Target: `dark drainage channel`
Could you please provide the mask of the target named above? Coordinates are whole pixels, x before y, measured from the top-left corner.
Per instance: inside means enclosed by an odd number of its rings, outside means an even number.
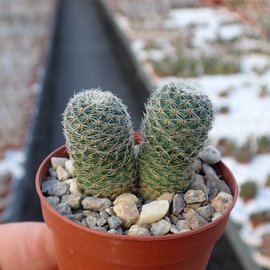
[[[104,14],[104,10],[98,0],[61,0],[59,5],[46,72],[43,81],[43,88],[40,98],[38,112],[32,132],[32,138],[29,146],[26,165],[26,174],[20,190],[22,199],[18,220],[24,221],[35,220],[42,220],[41,212],[34,185],[34,179],[38,166],[47,154],[64,143],[61,122],[61,115],[69,98],[78,90],[99,87],[105,90],[110,90],[123,100],[128,107],[133,118],[134,128],[138,129],[140,125],[144,103],[149,95],[148,86],[138,75],[129,56],[120,40],[116,38],[110,21]],[[224,236],[216,245],[207,270],[238,270],[242,269],[227,240]]]
[[[138,81],[130,71],[129,67],[122,65],[119,57],[125,57],[123,53],[118,52],[118,48],[117,40],[110,37],[111,33],[107,22],[102,14],[102,10],[98,1],[92,0],[61,0],[59,5],[52,43],[49,62],[44,80],[42,94],[39,107],[39,111],[33,131],[33,137],[29,149],[26,167],[27,174],[24,183],[24,198],[21,219],[26,220],[41,219],[41,215],[38,200],[35,194],[34,181],[35,174],[39,165],[46,155],[64,143],[64,137],[62,133],[61,116],[68,101],[75,93],[83,89],[95,88],[99,87],[112,92],[122,99],[127,106],[132,117],[134,129],[139,129],[144,103],[149,95],[143,83]]]

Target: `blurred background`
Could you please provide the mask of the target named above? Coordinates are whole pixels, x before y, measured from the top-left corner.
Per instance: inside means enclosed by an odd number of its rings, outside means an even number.
[[[97,87],[112,91],[124,100],[132,114],[135,129],[139,129],[144,104],[154,88],[160,86],[174,78],[185,78],[207,93],[214,103],[216,118],[209,142],[219,148],[226,163],[235,175],[240,187],[240,195],[224,237],[215,248],[208,269],[270,269],[270,0],[83,0],[0,0],[0,223],[28,220],[42,220],[34,185],[35,173],[40,163],[49,152],[64,143],[61,122],[61,116],[67,101],[78,90]]]

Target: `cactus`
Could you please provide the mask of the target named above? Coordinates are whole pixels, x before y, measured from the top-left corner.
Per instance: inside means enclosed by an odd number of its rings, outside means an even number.
[[[144,116],[142,128],[143,136],[143,140],[139,156],[140,192],[145,199],[154,199],[163,193],[168,192],[182,192],[188,187],[192,178],[194,161],[199,151],[203,148],[213,121],[213,108],[212,104],[207,96],[199,92],[190,85],[181,81],[174,81],[156,90],[150,98],[146,106],[146,112]]]
[[[121,100],[109,92],[104,92],[99,89],[85,90],[73,96],[68,103],[63,115],[63,121],[64,133],[66,140],[67,149],[70,156],[74,161],[75,176],[83,193],[101,197],[107,197],[113,199],[120,194],[124,192],[129,192],[134,189],[137,176],[137,163],[135,158],[133,140],[131,136],[132,126],[130,118],[125,105],[123,105]]]

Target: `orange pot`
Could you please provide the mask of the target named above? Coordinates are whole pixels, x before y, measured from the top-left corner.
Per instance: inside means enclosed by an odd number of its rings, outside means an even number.
[[[86,270],[90,269],[95,270],[138,270],[142,269],[153,270],[205,270],[214,245],[223,233],[231,211],[235,203],[237,197],[238,191],[237,185],[234,177],[227,167],[221,162],[217,166],[218,170],[232,190],[234,199],[232,204],[223,216],[201,228],[188,232],[157,237],[139,237],[110,234],[89,229],[73,222],[58,213],[48,204],[43,195],[40,188],[41,183],[47,174],[51,163],[50,159],[54,156],[61,157],[67,157],[66,147],[62,146],[50,154],[39,167],[36,178],[36,187],[40,200],[44,219],[51,231],[55,242],[60,270]]]

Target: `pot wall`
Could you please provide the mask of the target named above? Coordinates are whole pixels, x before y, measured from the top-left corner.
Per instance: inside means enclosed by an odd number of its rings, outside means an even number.
[[[41,165],[37,174],[36,183],[37,191],[40,198],[43,214],[45,221],[51,230],[54,238],[59,261],[59,270],[85,270],[89,269],[98,270],[137,270],[141,269],[156,270],[166,269],[167,270],[205,270],[214,245],[223,233],[231,210],[233,206],[220,218],[209,224],[199,229],[189,232],[159,237],[135,237],[109,234],[95,231],[77,224],[65,218],[54,210],[46,201],[41,192],[40,187],[41,182],[45,177],[50,166],[50,158],[53,156],[67,156],[64,145],[47,157]],[[219,172],[223,175],[234,194],[234,205],[237,195],[237,186],[234,177],[224,164],[220,163],[218,166]]]

